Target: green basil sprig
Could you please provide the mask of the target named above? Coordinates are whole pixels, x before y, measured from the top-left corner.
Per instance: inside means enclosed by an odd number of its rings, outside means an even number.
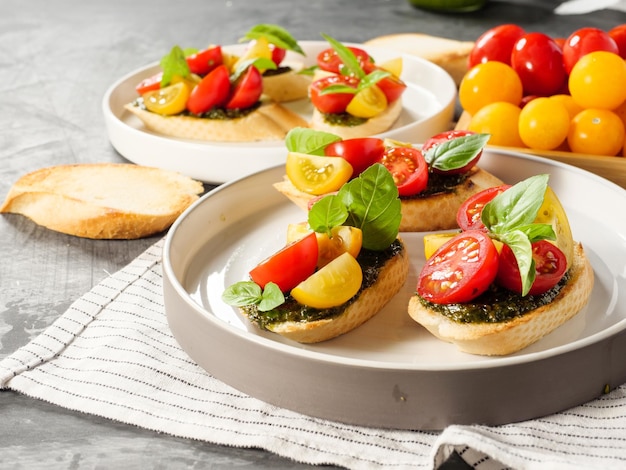
[[[522,296],[527,294],[535,279],[535,263],[532,256],[532,243],[541,239],[556,240],[556,235],[551,224],[534,223],[539,209],[543,203],[544,196],[548,185],[549,176],[545,174],[533,176],[520,182],[498,195],[484,206],[481,216],[482,221],[492,237],[508,245],[514,253],[519,267],[522,283]]]
[[[483,149],[490,138],[489,134],[476,133],[458,137],[444,142],[429,149],[424,153],[424,157],[430,169],[435,168],[442,171],[447,171],[464,167],[476,157]]]
[[[276,65],[271,59],[260,57],[252,58],[238,63],[236,70],[231,74],[230,79],[231,83],[234,83],[247,69],[249,67],[253,65],[257,67],[260,70],[278,69]]]
[[[190,76],[190,71],[184,51],[177,45],[175,45],[168,54],[167,54],[161,59],[160,64],[162,71],[161,87],[168,86],[175,75],[180,76],[184,78]]]
[[[293,36],[283,27],[273,24],[258,24],[249,30],[240,41],[257,39],[264,37],[268,42],[281,48],[295,52],[304,56],[306,54]]]
[[[256,304],[259,311],[263,312],[270,311],[284,303],[285,299],[283,294],[277,284],[271,282],[266,285],[264,290],[259,285],[252,281],[240,281],[230,286],[223,292],[222,297],[225,303],[233,306],[240,307]]]

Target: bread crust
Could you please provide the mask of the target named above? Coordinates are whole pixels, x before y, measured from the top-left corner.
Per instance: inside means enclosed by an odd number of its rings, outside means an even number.
[[[587,304],[594,285],[594,276],[593,269],[583,249],[583,245],[577,242],[569,281],[553,301],[512,320],[498,323],[463,324],[455,322],[423,305],[416,295],[409,300],[408,312],[412,319],[423,326],[435,336],[442,340],[455,344],[462,351],[477,355],[500,356],[514,353],[534,343],[576,315]]]
[[[353,302],[339,315],[329,318],[308,322],[294,322],[290,321],[272,325],[269,330],[287,338],[302,343],[315,343],[328,340],[349,332],[364,323],[378,313],[384,306],[402,287],[407,279],[409,267],[409,258],[403,243],[401,250],[384,264],[375,283],[360,292],[357,300]]]
[[[96,239],[137,239],[161,232],[168,228],[183,211],[196,200],[203,191],[203,185],[199,182],[174,172],[128,164],[97,164],[63,165],[41,169],[23,176],[13,185],[0,209],[4,213],[17,213],[25,216],[42,226],[63,233],[80,237]]]
[[[340,136],[343,139],[366,137],[382,133],[390,129],[399,117],[403,109],[401,97],[392,103],[381,113],[369,119],[362,124],[354,126],[333,125],[327,122],[324,118],[324,114],[314,108],[309,127],[313,129],[330,133]]]
[[[467,179],[452,192],[437,194],[429,197],[417,198],[401,198],[401,211],[402,217],[399,231],[404,232],[447,230],[457,228],[456,216],[458,209],[465,200],[472,195],[485,189],[503,184],[501,180],[485,170],[475,167],[471,172]],[[285,176],[284,180],[273,184],[274,188],[283,194],[303,210],[308,211],[308,204],[315,196],[299,190],[291,183],[289,179]]]
[[[145,110],[131,103],[125,104],[125,110],[138,117],[149,130],[164,135],[184,139],[220,142],[278,141],[283,139],[289,130],[295,127],[308,127],[307,120],[276,102],[264,101],[259,108],[241,117],[232,119],[207,119],[184,115],[164,116]]]

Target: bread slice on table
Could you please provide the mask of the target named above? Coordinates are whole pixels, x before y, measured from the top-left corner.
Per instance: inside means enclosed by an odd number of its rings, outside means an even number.
[[[126,110],[139,118],[148,130],[167,136],[184,139],[219,142],[239,142],[272,141],[282,140],[290,129],[297,127],[307,127],[307,121],[297,114],[277,103],[270,101],[265,101],[255,110],[240,117],[229,119],[212,119],[183,115],[164,116],[145,110],[131,103],[125,105]]]
[[[473,354],[495,356],[507,355],[520,350],[537,341],[576,315],[588,301],[594,284],[594,275],[592,267],[580,243],[575,246],[574,258],[570,273],[570,279],[553,301],[511,320],[497,323],[458,323],[423,305],[417,296],[413,296],[409,302],[408,312],[411,317],[438,338],[454,344],[462,351]]]
[[[503,184],[501,180],[485,170],[475,167],[471,171],[466,180],[450,192],[436,194],[429,196],[409,198],[401,197],[401,211],[402,217],[399,230],[405,232],[444,230],[457,228],[456,215],[459,208],[464,201],[472,195],[485,189]],[[317,197],[297,189],[285,175],[284,180],[274,183],[273,187],[286,196],[295,204],[303,210],[308,211],[309,203]]]
[[[158,233],[167,229],[184,210],[200,196],[204,186],[199,182],[174,172],[130,164],[96,163],[65,165],[44,168],[22,176],[12,187],[0,209],[1,213],[14,213],[24,215],[36,223],[52,230],[75,236],[94,239],[137,239]]]
[[[474,41],[461,41],[419,33],[400,33],[374,37],[363,44],[382,47],[417,56],[430,61],[447,71],[454,80],[458,86],[468,69],[468,61],[469,55],[474,46]]]

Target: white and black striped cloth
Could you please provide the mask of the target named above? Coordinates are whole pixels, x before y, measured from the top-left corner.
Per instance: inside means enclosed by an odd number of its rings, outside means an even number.
[[[440,433],[370,429],[312,418],[272,406],[243,394],[213,378],[188,358],[169,331],[162,300],[161,240],[124,268],[103,281],[74,303],[59,319],[37,338],[0,362],[0,386],[70,409],[85,412],[172,435],[232,446],[261,448],[297,461],[315,464],[332,464],[353,469],[371,469],[436,468],[454,449],[471,465],[480,469],[533,469],[626,468],[626,384],[597,400],[562,413],[531,421],[498,427],[472,426],[452,426]]]

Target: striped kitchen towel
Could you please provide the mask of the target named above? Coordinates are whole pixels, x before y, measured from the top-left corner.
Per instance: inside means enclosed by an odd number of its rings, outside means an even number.
[[[192,361],[179,346],[169,330],[163,306],[161,259],[163,244],[162,239],[124,268],[104,280],[78,300],[53,324],[39,336],[0,362],[0,388],[10,389],[67,408],[177,436],[232,446],[261,448],[296,461],[313,464],[331,464],[352,469],[435,469],[455,449],[473,467],[483,469],[533,469],[626,468],[626,384],[588,404],[545,418],[498,427],[472,426],[452,426],[441,432],[406,431],[365,428],[309,417],[273,406],[241,393],[212,377]]]

